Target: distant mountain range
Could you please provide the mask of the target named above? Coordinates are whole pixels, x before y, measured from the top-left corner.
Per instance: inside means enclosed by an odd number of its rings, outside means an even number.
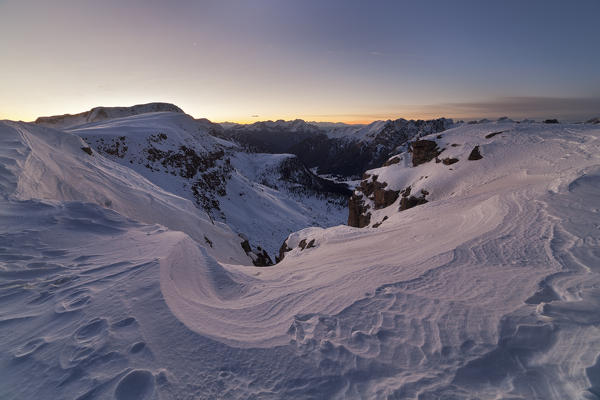
[[[453,120],[441,118],[434,120],[408,120],[402,119],[383,121],[376,121],[367,125],[320,124],[308,123],[302,120],[257,122],[249,125],[226,125],[222,131],[214,131],[215,135],[238,142],[251,151],[271,153],[287,153],[294,154],[309,168],[317,168],[317,173],[349,178],[359,178],[365,170],[378,167],[393,154],[400,152],[413,138],[445,130],[453,126]]]

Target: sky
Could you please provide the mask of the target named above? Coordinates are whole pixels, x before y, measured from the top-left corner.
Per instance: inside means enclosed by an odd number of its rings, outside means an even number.
[[[39,116],[82,112],[96,106],[124,106],[158,101],[176,104],[189,114],[215,121],[252,122],[260,120],[301,118],[310,121],[334,121],[362,123],[380,119],[449,117],[463,119],[502,117],[577,120],[600,116],[600,0],[553,1],[381,0],[169,0],[0,0],[0,119],[32,120]]]

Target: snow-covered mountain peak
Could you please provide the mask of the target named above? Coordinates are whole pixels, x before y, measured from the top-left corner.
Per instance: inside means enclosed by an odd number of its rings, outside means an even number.
[[[154,102],[152,103],[142,104],[126,107],[95,107],[88,111],[76,114],[69,114],[45,117],[40,117],[36,119],[35,123],[40,125],[62,129],[71,128],[83,124],[101,121],[135,115],[157,112],[167,112],[184,113],[181,109],[173,104],[167,103]]]

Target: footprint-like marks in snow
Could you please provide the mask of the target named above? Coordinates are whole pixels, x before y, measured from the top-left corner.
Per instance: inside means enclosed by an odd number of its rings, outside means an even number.
[[[32,354],[47,343],[44,338],[37,338],[29,341],[23,345],[17,348],[13,354],[16,359],[27,357]]]
[[[117,328],[123,328],[131,325],[135,323],[136,321],[137,320],[133,317],[127,317],[113,324],[112,327]]]
[[[154,391],[154,378],[151,372],[144,370],[133,370],[121,379],[117,385],[114,395],[117,400],[138,400],[149,399],[152,395]]]
[[[74,335],[74,339],[78,342],[83,343],[94,341],[98,338],[107,334],[107,328],[108,324],[106,320],[102,318],[98,318],[91,321],[87,324],[81,327],[76,331]]]
[[[62,313],[74,311],[82,308],[91,302],[90,290],[83,288],[77,290],[69,295],[63,300],[56,304],[55,309],[55,313]]]
[[[137,342],[131,347],[130,352],[130,353],[134,354],[138,353],[143,350],[146,346],[145,342]]]

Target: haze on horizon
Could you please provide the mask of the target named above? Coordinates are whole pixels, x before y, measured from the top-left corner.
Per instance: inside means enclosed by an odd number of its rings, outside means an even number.
[[[593,0],[569,2],[548,0],[490,2],[472,1],[360,1],[356,0],[308,1],[255,0],[155,1],[0,0],[0,52],[2,56],[0,88],[0,119],[34,120],[37,116],[81,112],[96,106],[120,106],[159,101],[174,103],[193,116],[218,121],[251,122],[259,120],[300,118],[311,121],[368,122],[376,119],[449,117],[465,119],[506,116],[513,118],[551,118],[578,120],[600,116],[600,55],[598,51],[600,2]]]

